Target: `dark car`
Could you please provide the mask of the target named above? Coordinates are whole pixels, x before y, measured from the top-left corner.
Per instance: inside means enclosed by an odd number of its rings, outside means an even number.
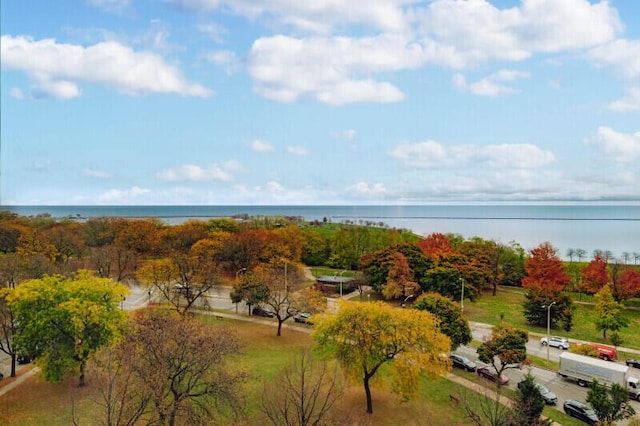
[[[509,380],[506,376],[502,375],[498,376],[495,370],[489,367],[485,366],[486,367],[481,367],[476,370],[477,374],[482,377],[494,382],[498,382],[502,385],[508,384]]]
[[[546,404],[551,405],[555,405],[557,402],[557,397],[555,393],[551,392],[548,388],[541,384],[535,382],[535,386],[544,400]],[[520,381],[517,386],[519,390],[522,388],[524,381]]]
[[[563,408],[565,413],[570,416],[578,419],[592,426],[596,425],[600,421],[596,414],[589,406],[584,403],[574,400],[568,400],[563,404]]]
[[[640,368],[640,359],[627,359],[625,362],[627,366],[638,368]]]
[[[32,362],[32,357],[29,355],[21,355],[17,357],[16,360],[18,364],[28,364]]]
[[[464,369],[468,371],[472,372],[476,371],[476,364],[465,357],[455,354],[451,354],[449,358],[452,362],[453,367]]]
[[[312,314],[305,312],[301,312],[294,316],[294,321],[300,323],[308,324],[310,325],[313,323],[309,320]]]
[[[274,313],[263,308],[259,306],[253,307],[252,314],[256,316],[269,317],[274,317],[275,315]]]

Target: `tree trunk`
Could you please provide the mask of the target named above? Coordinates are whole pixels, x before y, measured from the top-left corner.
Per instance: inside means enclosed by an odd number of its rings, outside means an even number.
[[[368,414],[372,414],[373,413],[372,400],[370,386],[369,384],[370,376],[365,374],[363,381],[366,397],[367,408],[367,412]]]
[[[11,358],[11,377],[16,377],[16,361],[17,355],[14,353],[12,353]]]
[[[80,373],[78,387],[82,387],[85,386],[86,382],[85,381],[85,375],[86,361],[81,361],[80,364]]]
[[[278,319],[277,336],[281,336],[281,330],[283,321],[279,318]]]

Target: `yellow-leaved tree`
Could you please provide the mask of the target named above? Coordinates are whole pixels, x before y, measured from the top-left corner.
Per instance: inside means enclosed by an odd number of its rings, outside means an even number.
[[[383,302],[362,303],[354,302],[342,302],[337,313],[321,315],[314,319],[314,329],[313,336],[321,352],[338,360],[348,377],[355,380],[362,381],[366,396],[367,413],[373,413],[370,381],[384,364],[388,364],[392,391],[400,395],[403,400],[411,399],[418,391],[421,377],[435,378],[451,369],[448,357],[442,355],[450,351],[450,339],[439,331],[438,319],[430,312],[395,308]]]

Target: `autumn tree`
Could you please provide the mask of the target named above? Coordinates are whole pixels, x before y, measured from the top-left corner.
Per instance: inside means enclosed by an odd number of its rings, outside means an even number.
[[[418,241],[418,245],[424,254],[430,257],[435,262],[439,261],[441,257],[448,257],[454,254],[455,252],[453,245],[448,237],[441,233],[432,233],[425,238]]]
[[[249,315],[251,312],[251,307],[257,305],[262,302],[267,300],[269,293],[269,288],[259,277],[252,273],[244,273],[233,287],[230,293],[230,297],[233,303],[237,304],[243,302],[247,305]]]
[[[302,350],[293,357],[289,363],[273,380],[266,382],[263,389],[260,408],[274,426],[287,425],[312,426],[327,424],[327,419],[333,406],[342,395],[344,387],[343,380],[338,368],[331,368],[329,362],[316,359],[311,351]]]
[[[126,405],[130,420],[136,420],[135,414],[141,413],[148,423],[161,425],[222,423],[224,419],[241,413],[244,407],[242,385],[248,376],[236,366],[229,366],[230,359],[241,351],[239,341],[232,329],[224,327],[205,327],[195,318],[179,316],[168,311],[150,310],[138,313],[116,349],[113,367],[121,365],[132,380],[128,387],[120,386],[117,394],[111,394],[111,401]],[[120,398],[123,391],[129,391],[128,398]]]
[[[582,277],[580,289],[589,294],[595,294],[609,282],[609,278],[607,268],[607,263],[601,256],[596,256],[588,265],[584,267],[581,273]]]
[[[518,368],[525,362],[527,354],[526,351],[526,345],[528,341],[528,335],[526,331],[520,330],[507,325],[496,325],[493,329],[491,337],[480,345],[477,350],[479,360],[492,366],[499,377],[506,369]],[[500,387],[500,381],[496,381],[498,390]]]
[[[450,349],[450,340],[439,331],[437,318],[428,312],[409,309],[398,309],[381,302],[361,303],[343,302],[336,313],[320,315],[315,322],[313,335],[318,344],[318,348],[327,355],[335,357],[349,377],[361,382],[365,389],[367,413],[373,413],[373,407],[370,383],[372,379],[383,365],[388,365],[388,369],[393,391],[397,393],[404,399],[411,398],[417,391],[421,377],[435,378],[444,373],[450,368],[449,360],[441,355]]]
[[[570,297],[564,291],[570,279],[565,271],[563,262],[558,258],[556,250],[547,242],[531,250],[531,254],[525,265],[527,275],[523,280],[523,286],[526,290],[523,306],[524,316],[531,325],[546,326],[547,314],[550,313],[550,322],[555,327],[560,323],[566,331],[570,330],[573,324],[573,306]],[[550,311],[546,308],[551,302],[555,302]]]
[[[439,324],[439,328],[441,332],[450,338],[451,344],[451,351],[455,350],[461,345],[465,345],[472,341],[472,334],[468,322],[462,315],[459,306],[450,299],[437,293],[428,293],[420,296],[413,305],[413,308],[426,311],[432,313],[440,320]]]
[[[8,299],[14,290],[13,288],[4,287],[0,287],[0,351],[9,356],[11,361],[10,372],[11,377],[16,377],[16,360],[18,355],[13,343],[17,332],[17,322],[11,305],[9,304]]]
[[[386,282],[381,287],[382,295],[387,299],[395,299],[399,298],[403,300],[408,296],[416,294],[421,287],[414,280],[413,273],[408,263],[406,257],[402,254],[396,251],[393,255],[389,268]]]
[[[624,327],[627,327],[629,323],[629,319],[624,314],[622,305],[614,300],[609,286],[605,285],[595,296],[597,301],[595,309],[596,315],[595,324],[596,330],[599,330],[603,332],[603,340],[607,338],[607,331],[617,331]]]
[[[50,381],[57,382],[67,373],[79,367],[79,386],[85,385],[85,369],[87,361],[98,349],[110,343],[119,333],[125,314],[118,309],[122,296],[128,294],[128,288],[109,279],[98,278],[88,271],[78,271],[73,277],[51,276],[25,282],[18,286],[8,298],[20,330],[14,341],[17,350],[35,356],[45,378]]]
[[[313,305],[311,298],[318,297],[323,300],[319,295],[314,296],[314,292],[302,292],[306,280],[303,270],[299,264],[283,261],[275,260],[269,263],[261,265],[255,269],[255,273],[258,278],[268,289],[267,296],[263,302],[270,307],[273,312],[278,323],[277,330],[277,336],[281,336],[282,324],[288,319],[307,308]],[[313,308],[313,312],[319,310],[318,308]]]
[[[424,289],[424,286],[421,280],[429,269],[433,268],[433,262],[427,258],[417,245],[413,243],[402,243],[393,245],[376,251],[363,256],[360,260],[359,267],[368,283],[371,286],[379,293],[382,287],[386,282],[396,253],[402,254],[406,259],[407,263],[413,274],[413,280],[419,283]]]
[[[640,297],[640,272],[636,270],[627,268],[621,274],[612,292],[614,297],[617,301],[621,301],[636,297]]]
[[[324,237],[318,232],[314,230],[305,229],[304,232],[305,237],[302,248],[301,256],[301,260],[305,265],[312,266],[317,266],[326,264],[330,254],[330,251],[328,239]]]

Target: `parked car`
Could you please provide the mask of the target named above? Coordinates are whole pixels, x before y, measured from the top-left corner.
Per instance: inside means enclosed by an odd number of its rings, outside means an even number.
[[[300,323],[311,324],[313,323],[309,320],[312,314],[307,312],[301,312],[294,316],[294,321]]]
[[[256,316],[269,317],[274,317],[275,315],[274,313],[265,309],[260,306],[253,307],[252,314]]]
[[[476,372],[480,376],[494,382],[498,382],[502,385],[508,384],[509,380],[506,376],[502,375],[498,376],[495,370],[490,367],[485,366],[483,367],[477,368]]]
[[[476,364],[467,358],[456,354],[451,354],[449,358],[451,359],[453,367],[464,369],[468,371],[472,372],[476,371]]]
[[[550,347],[554,347],[559,348],[567,351],[570,345],[568,339],[561,337],[553,336],[548,339],[547,337],[540,338],[540,342],[543,346],[548,344]]]
[[[29,355],[19,355],[16,359],[17,363],[20,364],[27,364],[32,362],[32,357]]]
[[[640,368],[640,359],[627,359],[625,362],[627,366],[638,368]]]
[[[545,386],[536,382],[535,386],[544,400],[547,405],[556,405],[558,399],[556,394],[552,392]],[[523,385],[524,381],[520,381],[517,386],[520,390]]]
[[[589,406],[584,403],[574,400],[567,400],[563,405],[563,409],[566,414],[570,416],[578,419],[592,426],[596,425],[600,421],[596,414]]]

